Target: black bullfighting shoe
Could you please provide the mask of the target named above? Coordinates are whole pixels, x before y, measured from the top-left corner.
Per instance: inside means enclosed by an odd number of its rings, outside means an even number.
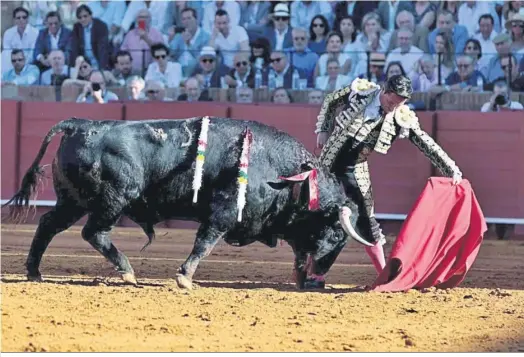
[[[311,276],[313,277],[308,277],[305,282],[304,287],[306,289],[324,289],[325,287],[325,281],[323,277],[321,276]]]

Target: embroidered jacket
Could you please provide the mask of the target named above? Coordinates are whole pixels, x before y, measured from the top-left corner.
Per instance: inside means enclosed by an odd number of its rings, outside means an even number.
[[[393,141],[397,138],[408,138],[445,176],[452,177],[456,175],[463,176],[456,164],[432,138],[425,132],[421,128],[415,113],[405,106],[401,109],[383,116],[380,112],[380,104],[379,100],[380,86],[362,79],[356,79],[351,85],[327,95],[318,116],[315,133],[326,132],[332,132],[321,152],[320,159],[323,164],[332,169],[333,164],[343,146],[352,138],[353,140],[351,149],[359,150],[357,162],[364,162],[372,150],[385,155],[390,148]],[[346,108],[335,118],[343,127],[336,125],[334,112],[335,108],[346,101]]]

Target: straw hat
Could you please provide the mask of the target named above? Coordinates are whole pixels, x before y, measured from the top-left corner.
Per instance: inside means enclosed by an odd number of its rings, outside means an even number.
[[[523,15],[519,13],[515,13],[506,21],[505,26],[507,30],[511,32],[511,29],[512,23],[517,22],[521,22],[524,26],[524,15]]]

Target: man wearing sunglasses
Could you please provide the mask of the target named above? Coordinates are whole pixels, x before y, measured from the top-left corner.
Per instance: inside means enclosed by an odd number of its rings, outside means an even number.
[[[46,28],[40,30],[36,41],[33,60],[33,63],[39,67],[42,72],[51,67],[50,59],[48,57],[51,52],[57,50],[61,50],[66,57],[66,63],[69,55],[69,47],[72,31],[63,25],[61,19],[60,14],[56,11],[51,11],[46,14],[45,23]]]
[[[234,64],[235,68],[230,71],[231,72],[224,77],[225,81],[230,88],[243,87],[248,86],[246,87],[254,88],[255,76],[255,72],[252,68],[249,58],[248,54],[244,53],[237,53],[234,58]]]
[[[270,56],[271,65],[268,71],[265,71],[263,80],[264,84],[269,84],[269,76],[272,71],[275,75],[275,88],[282,87],[289,89],[293,88],[293,74],[295,70],[297,71],[301,80],[307,78],[303,70],[297,68],[288,62],[288,58],[283,51],[273,51]]]
[[[169,61],[169,50],[167,46],[162,43],[151,45],[151,53],[154,59],[154,60],[148,67],[147,72],[144,78],[146,81],[151,80],[156,80],[164,83],[168,88],[178,88],[182,80],[182,68],[180,64],[176,62]]]
[[[3,36],[2,43],[3,50],[2,53],[2,73],[5,73],[13,68],[11,60],[11,51],[15,49],[23,49],[26,58],[29,62],[33,57],[33,53],[38,35],[38,30],[30,24],[28,23],[29,11],[22,7],[17,7],[13,12],[14,26],[6,30]]]
[[[283,3],[278,3],[274,8],[274,10],[270,17],[272,21],[272,26],[267,26],[264,32],[264,37],[268,39],[272,50],[282,50],[285,48],[291,47],[293,45],[292,36],[292,29],[290,25],[290,16],[289,9],[287,5]]]
[[[214,48],[210,46],[204,46],[200,52],[199,61],[197,68],[193,72],[192,76],[196,77],[199,82],[202,89],[209,88],[217,88],[221,87],[221,78],[228,73],[229,69],[225,65],[218,63],[217,58],[216,52]]]
[[[11,53],[11,58],[12,68],[3,74],[2,79],[2,83],[10,83],[16,85],[23,86],[27,86],[34,85],[38,84],[40,74],[38,68],[34,65],[30,64],[26,64],[26,60],[24,52],[20,49],[14,49]]]

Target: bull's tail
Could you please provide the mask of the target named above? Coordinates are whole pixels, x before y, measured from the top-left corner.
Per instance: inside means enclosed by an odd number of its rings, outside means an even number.
[[[51,128],[42,143],[37,156],[23,177],[20,189],[11,199],[2,206],[3,209],[6,205],[10,205],[8,214],[5,218],[7,222],[12,222],[16,224],[20,223],[26,220],[29,210],[29,201],[31,196],[35,196],[39,188],[42,184],[42,180],[44,172],[43,168],[40,163],[53,137],[57,134],[64,132],[71,132],[78,127],[78,122],[75,118],[62,121]]]

